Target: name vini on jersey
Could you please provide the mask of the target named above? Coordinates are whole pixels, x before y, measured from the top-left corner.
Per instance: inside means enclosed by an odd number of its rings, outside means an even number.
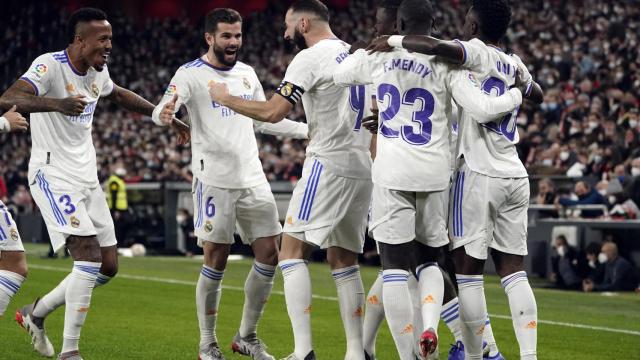
[[[417,74],[423,78],[432,73],[431,69],[425,65],[413,59],[391,59],[393,60],[383,62],[384,71],[385,73],[389,71],[396,70],[401,70],[411,72]]]

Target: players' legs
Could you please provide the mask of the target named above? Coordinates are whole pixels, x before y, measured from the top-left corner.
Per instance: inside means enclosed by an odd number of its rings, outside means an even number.
[[[456,269],[456,277],[459,293],[458,292],[460,315],[462,322],[462,335],[465,348],[466,359],[482,359],[482,337],[483,331],[487,317],[487,313],[483,282],[483,276],[484,260],[478,259],[468,255],[464,246],[454,249],[452,253]]]
[[[312,246],[301,239],[295,238],[292,234],[284,233],[282,239],[279,254],[279,261],[278,265],[282,271],[286,304],[288,313],[292,326],[295,346],[294,353],[298,359],[304,359],[313,349],[312,344],[311,325],[310,321],[312,296],[311,287],[311,281],[306,260],[313,250]],[[305,233],[296,233],[295,236],[303,238]]]
[[[459,302],[457,290],[448,272],[443,269],[442,273],[444,284],[443,306],[440,315],[440,317],[445,323],[454,337],[456,343],[462,340],[459,313]]]
[[[363,324],[363,344],[365,352],[371,357],[375,356],[375,344],[379,328],[385,316],[384,312],[382,292],[383,285],[382,270],[380,270],[366,297],[366,307]]]
[[[65,301],[66,305],[63,338],[63,342],[61,354],[78,351],[79,345],[80,333],[88,312],[92,293],[102,261],[99,243],[95,236],[80,236],[70,235],[66,241],[66,245],[74,261],[74,267],[67,279],[65,294]]]
[[[27,266],[26,257],[24,251],[0,251],[0,316],[1,318],[11,299],[17,292],[26,278],[27,276]]]
[[[358,255],[354,252],[338,246],[332,246],[327,249],[327,259],[332,270],[332,276],[336,285],[340,311],[347,340],[347,348],[345,359],[363,359],[363,323],[364,291],[358,264]]]
[[[230,245],[225,243],[220,244],[209,241],[201,241],[203,247],[204,259],[204,263],[199,276],[196,288],[196,306],[200,332],[200,348],[203,349],[213,344],[217,344],[217,341],[215,329],[221,295],[221,285],[230,249]]]
[[[408,285],[408,277],[413,275],[407,269],[411,268],[414,262],[411,256],[406,256],[415,252],[414,242],[410,242],[396,245],[383,243],[379,243],[380,254],[383,267],[383,300],[384,310],[399,356],[401,360],[411,360],[415,359],[414,350],[414,335],[415,329],[412,303],[411,296]]]
[[[424,244],[420,242],[416,242],[416,258],[418,265],[416,269],[416,276],[418,280],[419,288],[419,297],[421,304],[422,329],[420,329],[420,343],[422,355],[425,357],[432,353],[436,350],[437,342],[437,329],[440,318],[443,300],[444,290],[444,282],[441,269],[438,265],[437,260],[440,252],[440,248],[435,248]]]
[[[250,335],[255,335],[257,332],[257,325],[271,292],[273,286],[276,266],[278,261],[277,242],[278,236],[270,236],[256,239],[251,245],[254,253],[255,259],[254,263],[246,279],[244,287],[245,299],[242,318],[239,331],[240,337],[245,338]]]
[[[520,348],[520,353],[521,359],[536,359],[537,335],[537,307],[535,298],[527,277],[523,264],[524,256],[505,253],[492,249],[492,256],[498,273],[501,278],[501,282],[509,301],[513,325]]]

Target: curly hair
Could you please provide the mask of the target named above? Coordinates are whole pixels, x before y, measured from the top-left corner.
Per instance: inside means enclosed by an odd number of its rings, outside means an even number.
[[[489,40],[498,41],[504,36],[509,26],[511,19],[511,9],[507,0],[472,0],[472,9],[475,13],[479,21],[480,30]]]

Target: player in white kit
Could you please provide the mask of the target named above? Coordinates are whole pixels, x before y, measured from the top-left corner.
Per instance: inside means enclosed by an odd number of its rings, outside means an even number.
[[[15,104],[20,112],[31,113],[32,150],[29,166],[29,177],[31,193],[44,218],[54,250],[67,246],[74,260],[73,270],[57,287],[33,304],[23,307],[16,315],[17,321],[31,334],[34,347],[43,356],[54,356],[54,350],[44,331],[44,318],[56,308],[66,303],[62,350],[58,359],[81,359],[78,346],[81,329],[88,311],[93,288],[107,283],[117,273],[117,256],[114,226],[103,192],[97,178],[96,155],[91,136],[93,116],[99,98],[106,97],[128,110],[151,116],[154,106],[143,98],[117,85],[110,79],[106,64],[111,50],[112,30],[104,12],[94,8],[82,8],[71,15],[67,25],[68,47],[62,51],[44,54],[36,58],[29,70],[0,98],[0,108]]]
[[[536,359],[537,327],[537,306],[523,266],[523,259],[527,252],[527,211],[529,200],[529,186],[527,172],[517,154],[516,145],[519,140],[516,122],[516,113],[497,119],[491,123],[481,123],[473,114],[463,111],[461,117],[457,172],[452,191],[449,228],[456,265],[465,350],[468,359],[480,359],[482,355],[482,336],[486,317],[482,275],[489,248],[509,301],[515,333],[520,347],[520,359]],[[536,102],[542,102],[542,92],[518,57],[505,54],[499,45],[509,25],[511,11],[506,0],[475,0],[467,14],[465,25],[465,37],[471,41],[451,43],[425,37],[399,38],[385,40],[389,45],[407,48],[414,51],[439,55],[442,59],[458,63],[470,70],[486,93],[499,95],[515,82],[518,76],[529,83],[526,97]],[[502,359],[501,356],[490,354],[491,359]]]
[[[0,200],[0,317],[2,317],[12,297],[17,293],[27,276],[27,263],[25,254],[17,226],[5,204]],[[9,110],[0,117],[0,134],[5,133],[19,131],[26,131],[28,127],[27,121],[20,113],[16,112],[16,106],[12,106]]]
[[[362,251],[367,214],[371,195],[371,161],[369,149],[371,135],[361,127],[361,108],[365,103],[362,90],[337,87],[333,82],[332,74],[340,63],[349,55],[349,45],[336,38],[329,25],[329,13],[327,7],[318,0],[296,1],[288,10],[285,19],[285,39],[293,41],[301,50],[291,62],[276,95],[267,101],[252,101],[229,95],[227,87],[220,83],[212,84],[210,91],[213,100],[238,112],[262,121],[279,123],[301,99],[307,118],[310,140],[302,176],[294,190],[287,214],[278,264],[283,273],[286,301],[295,341],[295,350],[287,359],[311,360],[316,358],[312,347],[310,322],[311,306],[311,285],[306,259],[315,246],[327,249],[327,257],[337,289],[341,315],[347,339],[346,359],[364,359],[362,340],[362,316],[364,301],[364,291],[357,262],[357,254]]]
[[[378,133],[378,148],[373,167],[374,194],[369,230],[379,243],[383,267],[383,304],[401,359],[413,359],[413,332],[419,330],[422,355],[426,357],[435,351],[437,343],[436,329],[439,321],[444,289],[442,274],[436,263],[440,248],[448,243],[446,225],[448,190],[450,175],[451,97],[464,108],[486,121],[513,111],[521,102],[521,91],[517,89],[510,90],[505,97],[492,99],[476,87],[466,71],[453,71],[445,64],[435,61],[434,57],[398,50],[392,52],[369,55],[363,50],[359,50],[343,62],[334,76],[336,83],[349,85],[372,83],[377,90],[381,121]],[[433,12],[432,4],[427,0],[404,0],[398,11],[397,29],[402,34],[429,34],[432,26]],[[423,329],[415,329],[407,279],[414,264],[419,264],[415,272],[419,281]],[[407,253],[417,256],[414,261]]]
[[[245,301],[240,328],[232,343],[233,350],[257,360],[273,360],[256,334],[257,324],[271,291],[277,263],[277,239],[282,231],[274,198],[259,159],[253,120],[211,100],[208,90],[208,82],[226,82],[232,94],[246,99],[265,100],[263,89],[253,68],[236,60],[242,45],[242,17],[234,10],[221,8],[212,10],[205,18],[205,38],[209,46],[208,52],[199,58],[180,67],[171,81],[163,98],[156,108],[153,119],[159,124],[170,122],[177,110],[184,104],[190,116],[192,136],[192,170],[194,174],[193,194],[195,209],[194,223],[196,236],[204,250],[204,263],[197,285],[196,294],[197,314],[201,333],[199,356],[201,360],[224,360],[216,338],[215,329],[221,292],[221,284],[237,222],[242,241],[251,245],[255,255],[255,261],[245,283]],[[275,124],[255,122],[256,127],[264,133],[301,138],[307,138],[307,124],[285,120]]]

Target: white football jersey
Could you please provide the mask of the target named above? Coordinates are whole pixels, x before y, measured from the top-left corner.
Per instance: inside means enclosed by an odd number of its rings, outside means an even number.
[[[254,120],[238,113],[225,106],[215,103],[210,97],[208,83],[213,82],[225,82],[231,94],[249,100],[266,101],[262,86],[253,68],[241,62],[237,62],[234,67],[228,69],[218,68],[209,63],[204,55],[199,58],[180,67],[169,84],[161,101],[154,111],[153,119],[159,119],[159,114],[166,102],[171,101],[175,94],[179,95],[175,108],[179,109],[181,105],[185,105],[191,121],[192,171],[202,183],[221,188],[236,189],[253,187],[267,182],[259,157],[257,143],[254,131]],[[284,120],[275,124],[255,122],[257,129],[265,133],[302,138],[307,138],[307,124]]]
[[[516,121],[518,109],[514,110],[511,114],[499,117],[492,122],[480,123],[475,120],[473,115],[462,109],[461,115],[459,151],[458,156],[463,156],[467,165],[474,171],[491,177],[512,178],[528,177],[527,171],[518,156],[516,145],[519,141],[519,136]],[[482,90],[487,94],[494,96],[501,95],[515,83],[518,66],[515,60],[500,49],[486,44],[478,39],[473,39],[467,42],[459,42],[463,48],[465,57],[463,66],[469,69],[479,83]],[[525,75],[530,77],[530,73]]]
[[[485,118],[513,110],[521,102],[520,91],[509,92],[509,96],[498,99],[492,99],[481,93],[465,71],[451,70],[446,64],[435,61],[434,57],[408,51],[404,49],[396,49],[392,52],[369,55],[363,50],[359,50],[345,60],[334,76],[336,84],[374,84],[380,114],[376,157],[373,167],[373,182],[383,187],[396,190],[411,191],[441,191],[449,186],[451,168],[451,114],[452,100]]]
[[[98,186],[96,155],[92,139],[92,122],[97,103],[100,97],[108,96],[113,90],[114,86],[106,66],[100,73],[91,67],[84,75],[72,66],[66,50],[42,55],[34,60],[30,68],[20,79],[27,82],[34,88],[36,95],[60,99],[79,94],[84,95],[87,104],[82,114],[78,116],[67,116],[58,112],[31,113],[30,120],[32,147],[29,168],[29,177],[31,181],[35,175],[35,171],[44,166],[52,166],[71,183],[91,187]]]
[[[319,159],[328,171],[340,176],[354,178],[367,179],[371,178],[371,159],[369,149],[371,134],[365,129],[361,129],[361,121],[367,109],[367,92],[365,87],[346,88],[334,85],[333,74],[341,63],[349,56],[349,45],[338,39],[324,39],[311,47],[298,52],[288,67],[283,81],[277,92],[292,102],[301,99],[303,104],[309,129],[309,144],[306,150],[307,156]]]

